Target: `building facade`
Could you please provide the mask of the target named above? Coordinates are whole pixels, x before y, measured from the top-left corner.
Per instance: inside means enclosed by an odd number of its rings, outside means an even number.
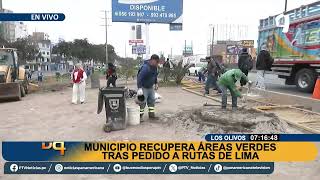
[[[38,45],[39,51],[38,59],[41,64],[41,70],[48,71],[50,70],[51,62],[51,42],[52,41],[48,40],[37,41]]]
[[[7,21],[1,21],[0,24],[0,37],[6,41],[11,42],[15,41],[15,22]],[[13,11],[5,9],[1,9],[1,12],[0,13],[13,13]]]
[[[28,64],[30,69],[36,71],[51,71],[52,64],[51,61],[51,55],[52,45],[48,35],[46,33],[42,32],[33,32],[31,38],[35,45],[38,47],[39,51],[34,61],[28,62]]]
[[[24,38],[28,37],[27,25],[22,22],[16,22],[15,25],[15,40]]]
[[[238,58],[240,53],[241,53],[242,48],[241,41],[216,41],[218,42],[212,45],[210,44],[206,47],[208,47],[207,51],[208,55],[215,55],[213,56],[219,55],[223,57],[223,62],[229,64],[233,64],[238,62]],[[247,47],[249,53],[253,58],[254,60],[256,57],[256,52],[254,48],[252,47]]]

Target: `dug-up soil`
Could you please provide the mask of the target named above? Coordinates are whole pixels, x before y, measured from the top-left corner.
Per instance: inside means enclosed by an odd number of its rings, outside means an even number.
[[[33,80],[29,81],[29,93],[42,93],[51,92],[62,91],[67,89],[70,87],[72,87],[72,82],[69,74],[65,74],[58,78],[55,76],[45,76],[42,82],[38,82],[37,80]],[[90,81],[87,81],[87,85],[88,83]]]
[[[276,134],[283,133],[297,133],[298,131],[289,127],[289,126],[286,122],[279,119],[276,115],[258,112],[254,110],[240,109],[235,112],[228,110],[223,111],[219,108],[206,107],[206,108],[191,109],[182,111],[178,113],[172,114],[166,114],[162,120],[170,122],[170,121],[175,120],[177,124],[177,128],[181,127],[185,129],[197,131],[199,133],[272,133]]]

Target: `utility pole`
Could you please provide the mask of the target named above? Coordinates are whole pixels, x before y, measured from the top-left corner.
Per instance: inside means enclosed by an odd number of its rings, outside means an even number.
[[[126,42],[125,43],[125,59],[127,57],[127,53]]]
[[[216,39],[218,42],[219,38],[219,24],[217,24],[216,27],[216,32],[217,36]]]
[[[287,12],[287,0],[285,0],[285,8],[284,12]]]
[[[191,48],[192,52],[191,50],[191,55],[193,55],[193,41],[191,41],[191,46],[192,50]]]
[[[104,12],[104,18],[101,18],[105,20],[104,25],[100,25],[105,27],[105,31],[106,41],[105,39],[106,43],[105,41],[106,51],[106,66],[108,63],[108,51],[107,47],[108,43],[108,26],[112,26],[110,25],[108,25],[108,15],[109,11],[104,10],[100,12]]]
[[[149,27],[150,23],[145,23],[145,34],[146,40],[145,44],[146,46],[146,58],[149,58],[150,54],[150,49],[149,34]]]
[[[211,52],[209,52],[211,57],[212,55],[213,57],[213,51],[214,37],[214,32],[215,34],[214,29],[214,25],[213,24],[209,24],[209,27],[212,34],[211,35],[210,51]]]
[[[184,51],[183,55],[186,56],[187,45],[186,44],[187,43],[185,39],[185,43]]]
[[[214,26],[212,26],[212,36],[211,49],[211,56],[213,56],[213,52],[214,38]]]
[[[105,37],[106,35],[105,43],[106,57],[105,61],[106,67],[109,61],[108,58],[108,45],[107,47],[108,43],[108,26],[112,26],[110,25],[108,25],[108,13],[111,11],[102,10],[100,11],[104,13],[104,17],[100,19],[104,19],[104,24],[99,26],[104,26],[105,28]]]
[[[108,17],[107,19],[108,16],[107,11],[103,11],[105,12],[105,26],[106,40],[106,44],[105,42],[106,46],[106,67],[108,63]]]

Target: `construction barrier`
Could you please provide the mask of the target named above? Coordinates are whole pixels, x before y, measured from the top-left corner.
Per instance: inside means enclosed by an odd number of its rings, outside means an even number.
[[[315,99],[320,99],[320,75],[317,80],[314,88],[313,95],[312,97]]]

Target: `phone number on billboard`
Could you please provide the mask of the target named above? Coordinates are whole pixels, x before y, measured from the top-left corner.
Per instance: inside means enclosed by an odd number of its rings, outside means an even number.
[[[126,17],[126,16],[135,17],[144,17],[145,15],[145,13],[143,12],[128,12],[122,11],[118,11],[113,15],[117,16],[121,16]],[[177,17],[176,13],[149,13],[151,14],[147,14],[146,16],[154,18],[160,17],[161,18],[175,18]]]

